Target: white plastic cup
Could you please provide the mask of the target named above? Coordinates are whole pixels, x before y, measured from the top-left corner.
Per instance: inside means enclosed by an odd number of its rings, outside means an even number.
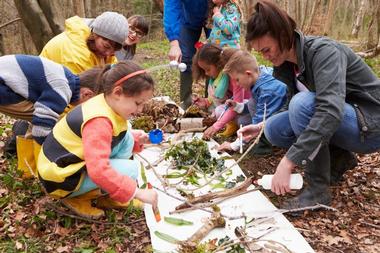
[[[301,174],[297,173],[295,174],[291,174],[289,188],[290,186],[290,189],[298,190],[302,188],[303,184],[303,179]],[[268,190],[272,188],[271,187],[273,175],[264,175],[262,178],[257,180],[257,184],[262,186],[263,188]]]

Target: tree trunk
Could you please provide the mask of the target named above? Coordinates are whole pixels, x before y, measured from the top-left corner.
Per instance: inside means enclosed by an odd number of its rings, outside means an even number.
[[[366,47],[367,49],[371,49],[375,48],[378,44],[379,40],[379,35],[378,30],[379,32],[378,24],[380,19],[379,14],[380,16],[380,5],[379,7],[380,1],[378,0],[371,0],[370,2],[370,6],[372,6],[371,17],[368,27],[368,38]]]
[[[312,27],[315,15],[317,11],[317,9],[318,9],[321,2],[321,0],[315,0],[315,2],[314,2],[310,16],[309,22],[307,28],[305,30],[306,34],[307,33],[311,32]]]
[[[344,0],[344,2],[346,5],[346,7],[344,13],[343,20],[342,20],[338,35],[338,39],[340,39],[340,37],[345,36],[344,31],[347,24],[348,11],[350,10],[350,5],[351,7],[352,0]]]
[[[3,36],[0,32],[0,56],[5,55],[4,45],[3,40]]]
[[[84,0],[84,7],[85,17],[92,18],[93,18],[92,6],[92,2],[94,1],[91,0]]]
[[[38,52],[40,52],[46,43],[55,35],[49,24],[46,17],[43,12],[37,0],[31,0],[27,1],[23,0],[14,0],[15,5],[22,20],[25,26],[28,30],[30,34]]]
[[[162,0],[154,0],[155,3],[158,7],[161,13],[163,13],[164,3],[164,1]]]
[[[365,0],[361,0],[360,3],[360,5],[357,13],[355,22],[353,26],[352,33],[351,31],[351,36],[355,38],[358,38],[358,34],[361,26],[363,22],[364,15],[365,3],[366,2]]]
[[[327,16],[324,29],[324,35],[328,35],[330,33],[333,20],[333,13],[335,12],[335,8],[336,2],[335,0],[330,0],[329,3],[328,7]]]
[[[308,14],[307,16],[309,5],[309,0],[306,0],[305,3],[304,8],[302,14],[303,12],[303,15],[300,27],[299,28],[303,31],[307,28],[305,27],[307,18]]]
[[[74,11],[75,15],[76,15],[83,18],[86,17],[85,12],[85,7],[84,0],[72,0],[73,8],[74,6]]]
[[[56,35],[64,31],[64,18],[61,11],[60,10],[59,1],[42,0],[38,0],[40,6],[48,22],[50,27],[55,35]]]

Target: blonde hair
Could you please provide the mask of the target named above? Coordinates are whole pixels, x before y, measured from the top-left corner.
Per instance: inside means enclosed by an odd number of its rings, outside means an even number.
[[[255,72],[258,71],[258,64],[255,56],[246,51],[240,50],[239,51],[233,54],[228,61],[224,67],[223,71],[228,74],[233,72],[242,73],[248,70]]]

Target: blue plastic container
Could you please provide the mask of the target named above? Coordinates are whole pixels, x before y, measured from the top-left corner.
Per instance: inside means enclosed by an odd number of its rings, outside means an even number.
[[[150,131],[149,132],[149,139],[151,143],[156,144],[160,144],[163,140],[163,134],[162,130],[158,129],[154,129]]]

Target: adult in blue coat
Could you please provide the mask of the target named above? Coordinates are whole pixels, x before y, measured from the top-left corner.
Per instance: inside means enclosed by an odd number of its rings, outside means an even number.
[[[192,86],[192,77],[191,70],[192,58],[196,50],[194,46],[199,39],[203,29],[208,37],[209,31],[205,26],[207,20],[208,8],[209,0],[164,0],[164,16],[163,20],[165,32],[167,37],[170,42],[169,59],[178,61],[179,62],[184,62],[187,66],[186,71],[180,74],[180,94],[181,106],[185,109],[191,104]]]

